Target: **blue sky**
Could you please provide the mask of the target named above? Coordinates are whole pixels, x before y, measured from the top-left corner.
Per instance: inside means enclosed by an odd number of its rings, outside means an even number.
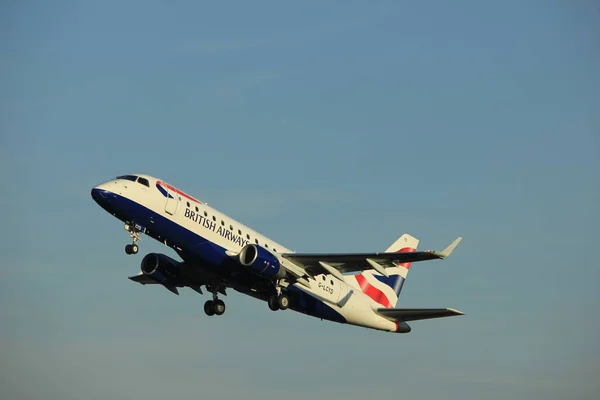
[[[598,257],[600,188],[600,8],[596,1],[416,2],[273,2],[55,1],[7,1],[0,6],[0,174],[5,184],[3,228],[0,237],[0,398],[9,399],[106,399],[279,398],[558,399],[595,399],[600,388],[600,337]],[[458,235],[466,238],[449,260],[415,265],[400,297],[400,307],[454,307],[467,313],[464,317],[414,323],[412,334],[395,335],[319,321],[291,312],[270,312],[265,304],[232,292],[225,317],[207,318],[201,308],[206,298],[187,290],[178,297],[161,288],[136,285],[125,278],[137,273],[141,257],[124,255],[127,232],[89,198],[91,187],[116,175],[138,171],[158,176],[298,252],[382,251],[405,231],[419,237],[423,248],[441,249]],[[170,251],[148,239],[142,242],[141,252]]]

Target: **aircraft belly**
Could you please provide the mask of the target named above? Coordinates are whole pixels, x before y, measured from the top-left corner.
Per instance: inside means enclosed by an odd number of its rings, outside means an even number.
[[[288,286],[287,290],[291,298],[290,304],[292,309],[296,311],[319,318],[341,323],[345,323],[346,319],[336,310],[338,307],[327,304],[301,289],[294,285]]]
[[[396,331],[396,323],[387,319],[382,317],[373,311],[373,301],[343,282],[337,287],[334,293],[330,291],[324,291],[319,285],[315,285],[315,281],[311,281],[312,290],[299,285],[290,285],[287,290],[293,294],[291,303],[294,310],[319,318],[386,331]],[[321,277],[317,276],[315,280],[325,282]],[[331,284],[329,280],[330,275],[326,275],[326,281]],[[328,298],[323,295],[324,292],[332,296]],[[340,293],[334,296],[335,292]],[[299,304],[294,303],[299,300]]]
[[[325,302],[320,299],[313,294],[296,285],[290,285],[287,289],[291,296],[291,308],[296,311],[315,317],[335,322],[345,323],[385,331],[396,331],[396,323],[376,314],[371,307],[371,303],[364,300],[360,295],[356,295],[352,293],[348,293],[346,303],[342,306]]]

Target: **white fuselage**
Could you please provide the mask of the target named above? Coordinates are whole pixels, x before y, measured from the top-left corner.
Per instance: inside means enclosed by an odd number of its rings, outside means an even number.
[[[107,211],[129,224],[135,224],[143,232],[173,248],[180,254],[189,254],[198,260],[199,268],[209,265],[213,271],[218,271],[219,265],[225,262],[231,262],[231,255],[239,253],[245,245],[252,243],[260,245],[275,254],[293,253],[290,249],[253,230],[202,202],[151,176],[135,174],[146,180],[148,185],[124,179],[115,179],[94,187],[105,201],[102,205]],[[329,274],[321,274],[308,279],[310,287],[296,283],[287,286],[286,290],[295,292],[304,299],[291,309],[320,318],[386,331],[397,332],[397,323],[374,312],[382,306],[362,292],[353,276],[344,274],[343,281]]]

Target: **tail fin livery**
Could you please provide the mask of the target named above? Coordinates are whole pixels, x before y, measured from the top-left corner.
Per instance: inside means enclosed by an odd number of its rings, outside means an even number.
[[[399,295],[410,268],[411,262],[398,264],[396,267],[385,268],[386,273],[390,276],[387,277],[377,272],[368,270],[354,276],[361,291],[386,308],[391,308],[395,306]],[[418,246],[419,240],[408,234],[404,234],[385,251],[387,252],[415,252]]]

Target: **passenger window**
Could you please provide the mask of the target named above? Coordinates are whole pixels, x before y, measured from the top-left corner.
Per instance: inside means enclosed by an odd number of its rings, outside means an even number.
[[[259,244],[259,243],[258,239],[255,239],[255,243],[258,244]]]
[[[330,284],[333,285],[334,285],[334,284],[333,280],[330,280]]]
[[[221,220],[221,225],[224,226],[225,224],[223,220]]]
[[[232,225],[229,225],[229,228],[232,232],[233,230],[233,229]]]
[[[212,218],[214,222],[216,222],[216,218],[213,214]]]
[[[147,187],[149,187],[149,181],[145,178],[139,177],[137,182]]]
[[[265,243],[265,248],[268,248],[268,244]]]
[[[327,280],[326,279],[325,275],[322,276],[323,281]]]
[[[246,237],[249,241],[250,239],[250,235],[248,234],[246,234]]]
[[[277,251],[274,247],[273,250],[274,252],[278,252]]]
[[[238,235],[240,235],[241,237],[242,233],[241,230],[238,230]]]
[[[206,211],[204,211],[204,216],[207,217],[208,215]]]
[[[188,208],[190,207],[190,203],[188,202],[186,203]]]
[[[196,205],[195,210],[197,214],[199,211],[198,207]]]

